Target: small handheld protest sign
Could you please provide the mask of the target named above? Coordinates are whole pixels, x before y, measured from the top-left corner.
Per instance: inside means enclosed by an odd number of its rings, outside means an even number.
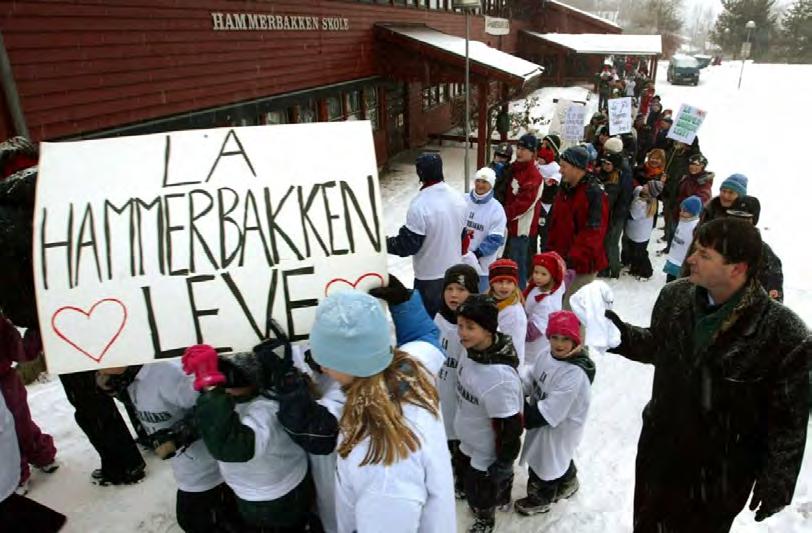
[[[631,97],[623,97],[608,100],[609,127],[609,132],[612,136],[631,132],[632,128],[632,119],[631,112],[632,106]]]
[[[577,142],[583,138],[584,126],[586,111],[585,105],[572,102],[567,108],[564,117],[562,129],[562,139],[566,141]]]
[[[667,135],[667,137],[689,145],[693,143],[696,137],[698,131],[705,119],[707,112],[695,107],[684,104],[682,103]]]
[[[181,355],[187,346],[205,342],[222,351],[247,350],[269,335],[267,318],[274,316],[293,340],[307,339],[318,302],[329,292],[355,288],[364,290],[384,284],[386,277],[386,250],[382,224],[382,209],[371,128],[366,121],[183,131],[97,140],[43,144],[37,188],[33,249],[37,302],[46,359],[51,372],[64,373],[149,362]]]

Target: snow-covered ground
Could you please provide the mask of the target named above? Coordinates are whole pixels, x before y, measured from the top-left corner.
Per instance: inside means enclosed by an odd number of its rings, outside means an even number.
[[[763,209],[760,224],[764,237],[784,262],[786,304],[812,325],[812,279],[802,273],[812,262],[812,250],[805,235],[808,173],[804,168],[808,111],[804,94],[812,94],[812,66],[746,65],[741,91],[736,89],[740,63],[729,63],[703,70],[699,87],[673,86],[666,84],[664,65],[660,64],[658,91],[666,108],[677,109],[683,101],[707,110],[709,114],[699,134],[703,150],[717,176],[715,190],[727,175],[740,171],[750,177],[749,193],[760,197]],[[652,368],[609,355],[599,358],[590,416],[576,460],[582,489],[568,501],[556,504],[549,514],[526,518],[512,513],[498,513],[498,532],[614,533],[631,530],[635,452],[641,424],[640,414],[650,394]],[[174,521],[174,483],[169,466],[149,455],[147,480],[132,487],[100,488],[89,484],[89,472],[98,466],[98,458],[74,422],[72,411],[57,380],[29,386],[29,400],[35,420],[56,439],[61,467],[53,476],[34,472],[29,496],[68,515],[67,532],[180,532]],[[787,533],[812,531],[812,449],[806,455],[792,506],[761,524],[754,523],[751,512],[745,510],[734,523],[733,532],[766,532]],[[415,153],[407,153],[392,163],[381,179],[387,234],[395,233],[404,220],[408,204],[418,187],[412,164]],[[624,319],[643,326],[648,323],[651,309],[666,276],[659,271],[649,282],[639,282],[627,276],[609,283],[616,293],[616,309]],[[445,145],[441,148],[448,182],[462,189],[463,148]],[[410,259],[390,257],[389,270],[406,282],[412,278]],[[541,105],[551,110],[550,97],[573,98],[581,89],[547,89],[541,91]],[[526,474],[517,469],[514,498],[524,497]],[[459,531],[464,531],[472,518],[461,503],[458,507]],[[663,244],[652,242],[650,249],[656,271],[662,267],[663,259],[653,255]],[[470,153],[474,169],[476,149]]]

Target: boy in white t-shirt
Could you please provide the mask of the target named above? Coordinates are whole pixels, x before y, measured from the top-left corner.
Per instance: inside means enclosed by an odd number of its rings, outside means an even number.
[[[198,432],[193,420],[192,412],[199,395],[193,388],[192,379],[183,372],[179,361],[171,360],[144,365],[111,368],[100,370],[97,375],[97,383],[101,389],[111,394],[119,394],[125,389],[135,409],[136,416],[147,432],[150,443],[159,457],[170,461],[178,488],[176,510],[178,524],[186,532],[212,531],[219,527],[224,528],[229,524],[236,525],[234,494],[223,481],[217,462],[208,451]]]
[[[522,429],[521,412],[523,401],[522,385],[517,370],[519,362],[510,337],[498,331],[498,310],[493,299],[486,295],[472,295],[456,310],[460,340],[466,351],[459,364],[457,390],[458,406],[453,427],[460,442],[460,460],[466,465],[465,490],[469,506],[475,516],[475,522],[467,531],[471,533],[490,533],[495,528],[495,507],[509,502],[513,475],[513,464],[520,450]]]
[[[549,511],[552,503],[569,497],[579,489],[577,470],[573,461],[574,453],[581,439],[591,399],[591,386],[595,372],[594,362],[589,358],[588,349],[580,344],[580,322],[575,314],[570,311],[558,311],[550,315],[546,332],[550,345],[550,350],[541,354],[524,386],[528,397],[524,405],[524,426],[527,430],[520,463],[529,465],[528,496],[515,502],[515,508],[520,514],[531,515]]]
[[[460,499],[464,498],[463,472],[457,460],[459,443],[454,430],[454,419],[457,409],[457,367],[464,350],[459,337],[456,312],[459,306],[472,294],[477,294],[479,278],[475,268],[466,264],[459,264],[448,269],[445,274],[443,292],[443,303],[437,315],[435,315],[434,322],[439,330],[439,340],[445,356],[444,363],[437,376],[437,385],[449,449],[451,453],[456,495]]]

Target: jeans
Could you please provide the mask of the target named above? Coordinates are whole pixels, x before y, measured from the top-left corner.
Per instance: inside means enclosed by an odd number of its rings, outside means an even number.
[[[424,280],[414,279],[414,289],[419,292],[427,312],[429,316],[432,320],[441,307],[443,291],[443,278],[432,280]]]
[[[604,246],[607,256],[609,264],[609,274],[615,278],[619,277],[621,268],[620,253],[619,245],[620,239],[624,226],[624,220],[613,224],[609,227],[604,240]]]
[[[519,289],[524,290],[527,281],[529,246],[529,236],[512,236],[508,238],[508,247],[505,253],[505,257],[511,259],[517,263],[519,275]]]

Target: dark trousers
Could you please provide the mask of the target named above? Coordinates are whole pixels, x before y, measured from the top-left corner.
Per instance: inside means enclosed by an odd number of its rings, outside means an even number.
[[[236,501],[233,491],[224,483],[223,483],[207,491],[197,492],[177,491],[176,504],[176,513],[178,524],[187,533],[202,533],[235,532],[240,531],[241,527],[236,509]]]
[[[599,92],[599,108],[598,106],[599,111],[607,111],[608,109],[608,101],[609,93],[607,93]]]
[[[443,291],[443,278],[432,280],[424,280],[414,279],[414,289],[419,292],[425,308],[432,320],[441,307]]]
[[[496,506],[510,501],[510,491],[514,477],[497,484],[488,474],[475,468],[470,465],[470,458],[460,452],[460,461],[465,469],[465,477],[464,481],[466,496],[469,506],[476,517],[487,520],[491,523],[495,523],[495,516]]]
[[[621,269],[620,244],[620,239],[623,232],[625,221],[614,221],[609,227],[604,239],[604,246],[607,256],[609,264],[609,274],[613,277],[618,277]]]
[[[532,468],[528,468],[528,474],[527,491],[528,495],[543,498],[551,502],[555,496],[559,486],[563,483],[572,480],[577,474],[577,468],[572,460],[567,470],[560,478],[552,480],[543,480],[534,472]]]
[[[503,256],[507,258],[511,259],[517,263],[519,274],[519,289],[522,290],[526,287],[527,278],[529,255],[529,236],[513,236],[507,238],[507,244]]]
[[[251,533],[299,533],[305,530],[309,517],[309,511],[314,501],[314,488],[309,472],[299,485],[283,496],[275,500],[257,502],[244,500],[237,498],[237,506],[242,519],[247,523],[248,527],[240,530]]]
[[[0,390],[5,398],[5,402],[13,417],[21,459],[19,483],[24,483],[30,476],[30,464],[41,467],[53,462],[56,454],[56,450],[52,437],[48,434],[41,431],[39,427],[32,419],[27,400],[27,391],[21,378],[15,369],[9,369],[4,375],[0,376]]]
[[[91,371],[59,375],[68,400],[75,409],[75,420],[99,455],[101,460],[101,469],[110,477],[123,476],[125,472],[144,466],[144,462],[130,433],[118,411],[112,398],[98,391],[95,382],[95,373]]]
[[[31,499],[13,493],[0,503],[0,530],[12,532],[54,533],[60,530],[67,521],[65,516]]]
[[[653,276],[653,270],[648,253],[648,241],[642,243],[638,243],[627,240],[626,245],[630,268],[630,274],[646,278]]]

